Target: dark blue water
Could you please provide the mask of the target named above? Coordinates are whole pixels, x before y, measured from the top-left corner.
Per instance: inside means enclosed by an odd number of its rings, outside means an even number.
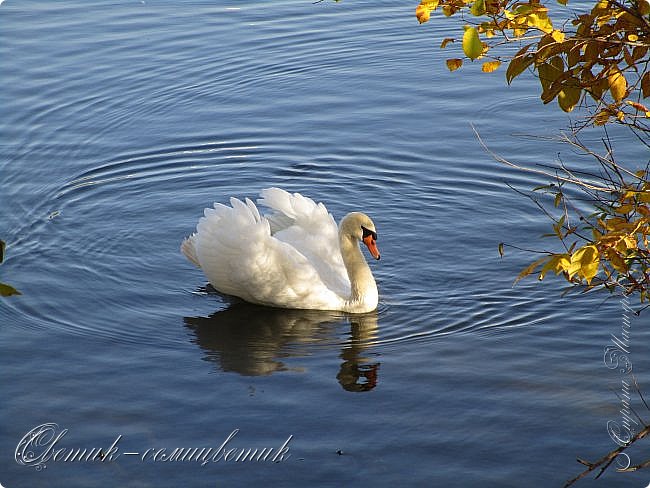
[[[24,293],[0,302],[1,385],[0,482],[4,486],[348,486],[558,486],[581,470],[574,458],[596,459],[616,446],[606,431],[607,421],[619,419],[621,376],[603,364],[603,348],[620,332],[624,312],[620,299],[596,294],[562,298],[560,281],[511,283],[531,257],[513,252],[499,258],[499,241],[535,248],[548,225],[532,204],[506,187],[506,182],[526,190],[544,181],[495,163],[475,140],[472,123],[493,150],[517,162],[535,164],[576,157],[566,146],[520,134],[551,135],[567,124],[567,117],[538,103],[536,81],[525,77],[506,88],[502,72],[482,75],[479,64],[449,74],[437,44],[461,27],[442,18],[418,27],[412,3],[342,2],[4,2],[0,8],[0,111],[1,238],[9,244],[1,278]],[[382,261],[371,264],[381,293],[378,312],[358,317],[330,313],[269,310],[234,302],[206,289],[205,277],[178,253],[181,239],[192,232],[203,208],[231,196],[252,197],[268,186],[280,186],[324,202],[337,219],[352,209],[367,212],[377,224]],[[56,448],[109,448],[119,435],[118,458],[92,462],[15,462],[19,444],[28,431],[47,422],[68,430]],[[275,448],[273,461],[163,462],[161,449],[219,447],[238,429],[225,448]],[[648,318],[632,317],[632,356],[636,375],[648,385]],[[650,474],[617,474],[611,471],[600,484],[587,479],[578,486],[646,486]],[[629,159],[648,157],[615,133]],[[633,452],[632,461],[644,461],[643,452]]]

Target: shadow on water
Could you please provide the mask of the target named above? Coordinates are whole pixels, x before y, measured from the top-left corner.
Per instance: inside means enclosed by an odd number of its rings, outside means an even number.
[[[351,315],[335,312],[304,310],[287,310],[264,307],[242,302],[235,302],[225,309],[216,312],[207,317],[184,317],[185,326],[195,335],[192,340],[204,351],[206,360],[216,363],[218,368],[225,372],[234,372],[247,376],[269,375],[280,371],[303,371],[303,368],[289,367],[284,363],[293,358],[311,356],[315,347],[326,346],[328,350],[340,349],[339,357],[342,361],[336,378],[346,391],[361,392],[370,390],[377,386],[379,362],[373,361],[372,349],[377,337],[378,317],[376,312],[360,315]]]

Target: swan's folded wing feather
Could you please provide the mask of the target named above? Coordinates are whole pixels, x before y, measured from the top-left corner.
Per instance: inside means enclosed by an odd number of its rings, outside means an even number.
[[[200,268],[200,264],[198,260],[198,256],[196,254],[195,242],[196,238],[196,233],[194,233],[182,241],[181,246],[181,251],[186,257],[186,258],[196,266]]]
[[[196,258],[209,280],[216,289],[224,293],[237,296],[254,303],[293,308],[332,308],[338,305],[343,299],[327,287],[309,260],[291,245],[272,236],[269,221],[261,216],[250,199],[245,202],[232,198],[230,207],[216,203],[213,209],[207,208],[197,227],[197,233],[192,237]]]
[[[349,279],[341,255],[338,239],[338,227],[332,216],[321,202],[316,204],[313,200],[298,193],[291,194],[278,188],[270,188],[262,191],[258,202],[272,209],[273,213],[265,216],[271,223],[273,234],[277,239],[290,245],[296,249],[309,260],[317,271],[321,279],[327,286],[343,296],[348,296],[350,292]]]

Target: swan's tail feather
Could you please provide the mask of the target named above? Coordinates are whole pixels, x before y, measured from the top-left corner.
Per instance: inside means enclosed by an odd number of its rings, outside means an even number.
[[[217,243],[224,250],[237,251],[241,246],[240,235],[237,231],[229,232],[225,229],[234,230],[248,228],[253,225],[268,225],[260,215],[255,205],[250,199],[246,199],[245,203],[234,197],[230,199],[231,207],[216,202],[213,207],[204,209],[204,215],[199,221],[196,232],[182,242],[181,251],[192,263],[201,268],[198,255],[209,255],[213,250],[213,244]]]
[[[196,252],[195,243],[196,232],[190,236],[188,238],[184,239],[181,245],[181,251],[187,258],[191,262],[196,266],[201,268]]]
[[[252,201],[248,198],[246,198],[245,201],[256,222],[257,222],[261,221],[261,216],[256,206],[253,201]]]

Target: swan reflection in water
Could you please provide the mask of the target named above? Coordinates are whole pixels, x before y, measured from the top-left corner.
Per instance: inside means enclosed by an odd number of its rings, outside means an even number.
[[[263,307],[243,302],[238,302],[230,305],[227,309],[218,311],[207,317],[184,317],[184,323],[194,334],[193,340],[205,353],[205,359],[216,362],[221,370],[248,376],[269,375],[278,371],[300,371],[302,368],[289,368],[282,362],[288,358],[308,356],[311,352],[308,346],[317,345],[335,345],[341,348],[339,357],[343,360],[336,378],[346,391],[368,391],[376,387],[379,362],[374,362],[367,356],[377,336],[377,312],[355,315],[350,315],[339,312],[328,312],[309,310],[292,310]],[[339,336],[344,323],[350,328],[349,337],[342,345]]]

